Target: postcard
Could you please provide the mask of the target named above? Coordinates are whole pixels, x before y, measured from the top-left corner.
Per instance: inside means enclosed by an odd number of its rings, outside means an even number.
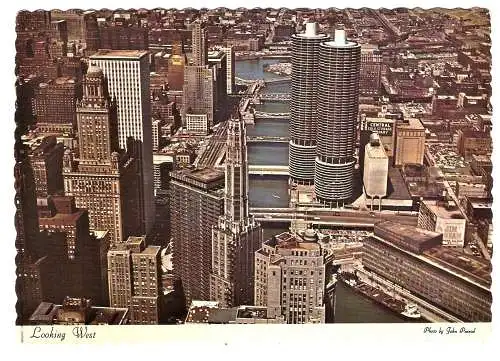
[[[490,339],[492,328],[493,184],[492,20],[489,7],[386,7],[382,2],[371,7],[338,6],[307,7],[221,7],[138,7],[92,8],[82,2],[75,8],[16,9],[15,30],[15,97],[14,167],[16,332],[19,343],[36,344],[179,342],[197,336],[209,344],[216,336],[241,333],[258,344],[269,333],[294,332],[350,339],[369,332],[371,340],[426,340],[456,344]]]

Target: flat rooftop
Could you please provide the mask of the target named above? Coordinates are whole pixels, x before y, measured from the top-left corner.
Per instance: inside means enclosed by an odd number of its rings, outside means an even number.
[[[268,317],[267,312],[267,308],[265,307],[251,306],[240,306],[237,311],[237,318],[252,318],[267,319]]]
[[[222,177],[224,177],[224,173],[214,168],[206,167],[208,168],[198,169],[193,171],[187,174],[188,177],[196,180],[205,183],[220,179]]]
[[[406,185],[399,168],[394,168],[396,167],[389,166],[388,171],[388,176],[389,180],[387,193],[388,193],[387,199],[398,200],[407,200],[411,199],[411,196]]]
[[[425,129],[420,120],[416,118],[407,118],[406,117],[405,122],[401,122],[397,123],[397,127],[400,128],[406,128],[410,129],[423,130]]]
[[[137,50],[119,50],[101,49],[96,53],[91,56],[90,55],[90,59],[109,59],[122,58],[139,59],[147,55],[148,53],[147,51]]]
[[[92,306],[88,312],[90,316],[85,324],[96,325],[102,324],[113,325],[118,325],[123,324],[128,313],[128,308],[96,307]],[[59,310],[64,309],[63,305],[58,305],[48,302],[41,302],[30,318],[30,322],[38,324],[54,324],[57,320],[57,315]],[[72,308],[69,306],[68,310]]]
[[[148,246],[139,254],[144,255],[155,255],[159,253],[161,248],[160,246]]]
[[[491,275],[492,267],[491,263],[482,258],[471,256],[451,248],[442,246],[437,246],[424,251],[422,255],[426,258],[437,263],[445,268],[450,270],[461,276],[476,282],[483,286],[488,288],[491,286],[492,280]]]
[[[422,229],[414,226],[406,225],[387,220],[386,221],[382,221],[375,224],[374,235],[385,239],[387,234],[401,237],[410,240],[412,244],[417,244],[415,245],[423,244],[435,238],[441,234],[434,232]]]
[[[320,250],[320,245],[315,242],[306,242],[303,238],[298,235],[288,232],[284,232],[277,235],[266,242],[268,246],[286,249],[291,249],[298,248],[308,250]]]
[[[135,236],[129,236],[126,241],[127,244],[132,245],[139,245],[144,242],[145,242],[145,237]]]
[[[463,215],[455,204],[449,207],[446,207],[446,204],[435,200],[424,200],[423,203],[437,216],[441,218],[454,219],[463,219]]]
[[[383,146],[381,145],[371,145],[369,142],[366,148],[366,152],[370,158],[375,159],[373,158],[380,159],[387,159],[387,155]]]

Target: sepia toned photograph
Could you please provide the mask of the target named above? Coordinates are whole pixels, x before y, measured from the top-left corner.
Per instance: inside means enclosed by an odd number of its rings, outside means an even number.
[[[84,339],[95,338],[95,325],[171,325],[173,332],[188,325],[243,324],[419,324],[419,334],[475,334],[478,324],[492,322],[493,186],[491,18],[488,8],[258,8],[186,8],[124,9],[117,3],[116,9],[18,10],[15,23],[15,148],[15,261],[16,325],[26,327],[22,341]]]

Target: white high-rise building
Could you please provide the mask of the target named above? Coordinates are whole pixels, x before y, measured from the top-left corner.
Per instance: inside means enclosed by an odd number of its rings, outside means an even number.
[[[366,195],[371,201],[371,208],[373,211],[374,200],[378,198],[378,205],[380,211],[382,201],[381,199],[387,195],[387,186],[388,174],[389,160],[383,146],[377,133],[372,133],[370,137],[370,142],[365,147],[364,171],[363,180]]]
[[[143,230],[147,234],[151,230],[154,220],[153,178],[152,165],[152,129],[149,87],[149,63],[147,51],[129,50],[101,50],[90,57],[90,63],[101,68],[108,81],[108,86],[111,97],[116,99],[118,118],[118,135],[120,148],[131,150],[140,158],[140,167],[142,186],[140,200]],[[129,137],[135,142],[134,150],[130,149]]]
[[[226,76],[227,74],[226,83],[227,94],[231,94],[234,93],[235,79],[235,59],[234,48],[231,46],[228,47],[224,47],[220,49],[226,54]]]

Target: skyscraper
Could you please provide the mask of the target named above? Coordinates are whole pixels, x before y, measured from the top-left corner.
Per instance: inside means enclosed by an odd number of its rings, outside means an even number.
[[[184,69],[188,62],[186,56],[184,52],[183,45],[181,41],[175,41],[172,46],[172,54],[168,60],[168,67],[167,74],[168,86],[169,90],[179,91],[183,91],[184,77]]]
[[[213,124],[214,114],[214,97],[215,93],[214,74],[214,69],[207,65],[203,66],[189,66],[185,67],[184,74],[183,100],[182,117],[182,122],[188,131],[194,131],[199,128],[206,129],[210,128]],[[188,121],[191,115],[203,122],[203,125],[197,124],[197,122],[192,123],[195,125],[191,130]]]
[[[17,252],[15,261],[16,265],[16,283],[17,305],[16,303],[17,317],[16,324],[22,324],[26,322],[32,312],[36,309],[36,305],[43,300],[41,280],[42,267],[46,260],[37,257],[33,249],[39,240],[39,227],[36,204],[36,192],[33,174],[29,161],[27,158],[27,152],[24,145],[18,140],[16,147],[16,163],[14,169],[16,195],[14,200],[16,208],[15,217],[16,237],[15,244]]]
[[[234,93],[235,89],[235,58],[234,47],[232,46],[227,46],[229,47],[224,47],[220,49],[226,54],[226,72],[227,76],[226,81],[226,90],[227,94],[230,94]]]
[[[210,281],[210,299],[219,301],[223,307],[229,307],[247,304],[253,305],[254,252],[260,247],[262,240],[262,230],[260,226],[249,213],[248,198],[248,168],[245,124],[238,113],[232,115],[228,125],[228,131],[225,174],[224,215],[219,218],[217,226],[212,231],[212,271]]]
[[[219,216],[223,214],[224,208],[224,174],[215,168],[191,169],[186,168],[170,173],[170,227],[173,246],[173,271],[175,276],[181,279],[186,300],[189,304],[193,299],[204,300],[210,300],[210,275],[212,264],[212,229],[217,223]]]
[[[319,51],[319,44],[329,39],[327,34],[316,34],[316,23],[307,23],[305,33],[292,35],[292,58],[291,95],[290,110],[291,114],[290,125],[289,166],[292,181],[304,184],[311,184],[314,179],[314,161],[316,154],[316,135],[318,119],[317,106]]]
[[[104,230],[109,231],[112,244],[119,243],[125,240],[130,234],[137,234],[141,229],[139,207],[140,195],[139,160],[130,155],[123,152],[119,153],[116,103],[112,101],[108,93],[107,84],[102,69],[91,65],[84,80],[84,95],[77,105],[77,115],[79,147],[79,158],[75,160],[68,150],[64,156],[63,169],[65,194],[74,196],[78,207],[87,209],[89,213],[90,225],[91,230]]]
[[[151,246],[145,247],[145,237],[138,237],[130,236],[126,242],[116,245],[108,251],[108,269],[109,301],[111,307],[129,308],[131,312],[131,323],[140,324],[158,324],[160,315],[161,266],[159,246]]]
[[[78,79],[67,77],[60,77],[45,83],[40,83],[39,87],[36,91],[34,102],[34,111],[36,115],[36,121],[39,131],[51,133],[62,133],[73,134],[76,127],[76,102],[82,97],[82,86]]]
[[[120,148],[134,153],[140,160],[139,173],[141,177],[140,208],[142,232],[147,234],[151,230],[154,220],[153,180],[152,165],[152,125],[150,117],[149,70],[148,52],[133,50],[101,50],[90,57],[91,63],[101,68],[108,81],[109,94],[116,99],[118,110],[118,136]]]
[[[333,292],[334,286],[328,273],[331,269],[326,267],[325,252],[316,241],[314,230],[308,229],[303,238],[287,232],[279,234],[264,242],[255,254],[255,305],[267,307],[268,315],[272,317],[283,316],[288,324],[307,323],[324,323],[331,320],[332,305],[326,304],[330,298],[327,293]]]
[[[333,207],[343,206],[353,195],[356,136],[356,127],[358,119],[359,87],[360,55],[360,44],[346,40],[344,30],[335,30],[335,41],[329,41],[321,44],[319,54],[318,96],[317,103],[318,122],[317,133],[317,146],[314,181],[316,198],[322,203]]]
[[[131,319],[133,324],[158,324],[160,319],[162,289],[161,276],[161,269],[160,246],[148,246],[140,253],[132,253],[133,288],[132,305],[132,312]]]
[[[367,44],[362,44],[361,49],[360,81],[360,95],[365,96],[376,96],[380,94],[381,86],[382,57],[377,45]]]
[[[198,19],[191,24],[192,38],[192,65],[197,66],[203,66],[207,64],[208,40],[207,29],[204,23],[203,23]]]

